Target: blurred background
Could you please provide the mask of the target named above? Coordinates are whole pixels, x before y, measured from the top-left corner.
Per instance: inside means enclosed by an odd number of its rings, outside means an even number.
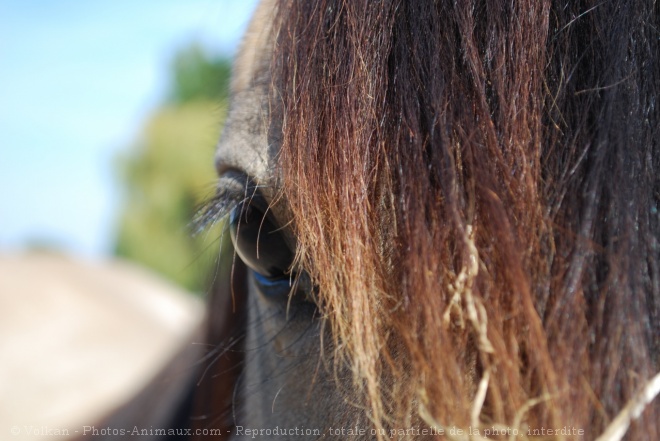
[[[226,113],[231,61],[258,0],[86,0],[0,0],[0,439],[35,439],[62,429],[71,437],[85,424],[92,424],[127,403],[167,365],[200,341],[199,330],[204,317],[203,300],[217,264],[220,232],[212,230],[193,236],[189,225],[198,207],[215,191],[214,150]],[[169,376],[170,380],[184,377],[201,357],[197,352],[178,365],[188,367]]]
[[[186,229],[196,206],[214,190],[213,150],[224,118],[231,59],[257,0],[170,0],[146,1],[0,0],[0,211],[0,253],[31,249],[48,249],[89,259],[115,255],[138,261],[193,291],[200,291],[207,258],[199,254],[209,246],[208,236],[193,240]]]

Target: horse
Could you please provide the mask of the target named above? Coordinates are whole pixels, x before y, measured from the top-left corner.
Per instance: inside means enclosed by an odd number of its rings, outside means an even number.
[[[208,349],[185,416],[200,439],[215,429],[214,439],[471,439],[660,439],[659,372],[660,336],[660,110],[657,102],[660,80],[660,4],[649,1],[546,1],[264,0],[259,4],[235,62],[228,116],[217,149],[218,192],[202,214],[200,224],[227,222],[223,242],[231,246],[220,257],[207,328]]]

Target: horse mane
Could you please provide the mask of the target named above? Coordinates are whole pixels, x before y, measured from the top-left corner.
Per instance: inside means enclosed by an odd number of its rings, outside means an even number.
[[[407,427],[417,421],[446,426],[493,425],[583,428],[585,439],[594,439],[659,368],[660,302],[660,171],[658,87],[660,83],[659,4],[651,1],[563,2],[457,1],[279,0],[273,32],[273,105],[281,110],[281,150],[277,158],[282,188],[297,240],[297,261],[318,287],[317,303],[333,334],[336,363],[349,368],[372,421],[378,428]],[[660,439],[658,402],[650,404],[628,433],[632,439]]]

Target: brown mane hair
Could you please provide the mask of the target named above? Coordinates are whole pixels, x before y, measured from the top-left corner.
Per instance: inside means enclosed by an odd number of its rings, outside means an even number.
[[[648,1],[442,1],[279,0],[273,61],[274,105],[282,109],[282,147],[278,158],[284,195],[292,214],[299,262],[318,286],[318,303],[333,332],[336,363],[350,368],[375,426],[385,428],[407,427],[419,420],[448,427],[498,423],[511,426],[584,428],[586,439],[594,439],[642,385],[658,371],[660,280],[659,214],[660,172],[658,88],[660,84],[659,4]],[[658,402],[650,404],[628,433],[631,439],[660,439]]]

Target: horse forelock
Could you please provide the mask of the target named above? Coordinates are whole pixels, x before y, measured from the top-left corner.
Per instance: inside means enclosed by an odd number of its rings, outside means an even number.
[[[402,427],[420,418],[430,424],[480,427],[491,422],[511,427],[578,427],[593,439],[658,368],[658,309],[660,294],[657,206],[660,186],[659,121],[655,97],[660,76],[657,35],[658,17],[650,4],[585,8],[575,4],[525,3],[396,2],[283,0],[277,4],[271,70],[274,81],[282,135],[277,162],[297,241],[298,260],[319,287],[317,303],[331,325],[337,362],[350,364],[357,388],[370,404],[370,416],[378,427]],[[658,405],[651,405],[629,433],[637,440],[658,435]]]

